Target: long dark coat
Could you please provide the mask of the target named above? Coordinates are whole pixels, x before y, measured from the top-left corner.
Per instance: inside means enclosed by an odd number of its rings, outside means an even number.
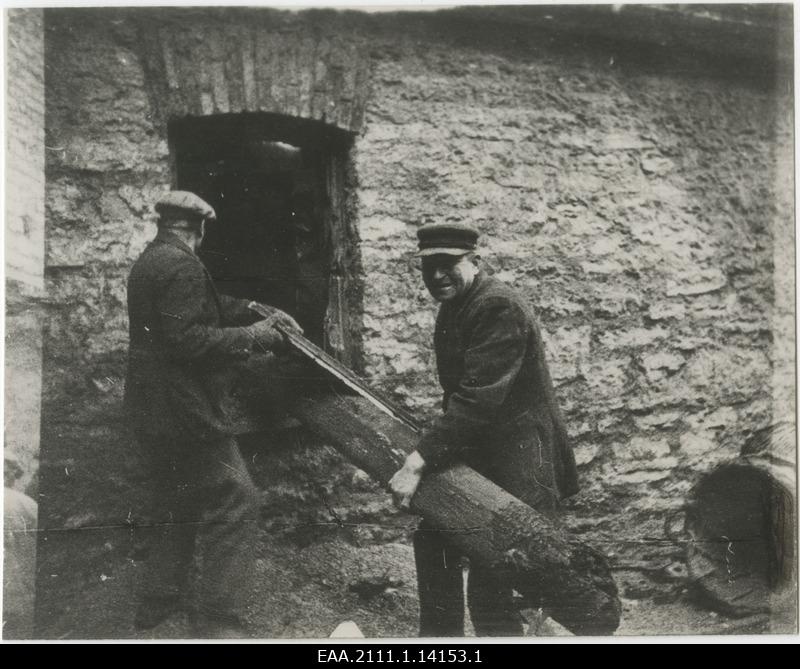
[[[575,461],[547,367],[539,325],[530,309],[519,295],[504,283],[480,271],[463,297],[456,302],[443,302],[437,318],[434,341],[439,380],[444,391],[443,412],[422,435],[417,450],[434,469],[457,459],[465,462],[515,496],[533,506],[548,507],[556,500],[574,494],[578,489]]]
[[[248,358],[256,345],[250,334],[242,325],[251,323],[255,318],[246,301],[219,294],[202,262],[176,235],[162,229],[133,265],[128,282],[128,307],[130,334],[129,362],[126,383],[125,404],[133,428],[138,435],[164,438],[213,440],[234,431],[226,410],[232,381],[229,364]]]

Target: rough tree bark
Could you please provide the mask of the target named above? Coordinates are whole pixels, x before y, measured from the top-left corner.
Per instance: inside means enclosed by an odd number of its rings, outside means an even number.
[[[474,560],[507,575],[507,581],[534,607],[545,607],[551,617],[575,634],[589,635],[612,634],[619,626],[620,608],[616,587],[604,556],[576,539],[551,519],[536,511],[468,467],[459,465],[425,477],[412,501],[411,509],[435,526],[450,531],[454,543]],[[332,444],[352,462],[385,486],[417,441],[417,434],[411,427],[387,415],[364,398],[342,394],[332,387],[330,393],[299,397],[290,411],[310,429]]]

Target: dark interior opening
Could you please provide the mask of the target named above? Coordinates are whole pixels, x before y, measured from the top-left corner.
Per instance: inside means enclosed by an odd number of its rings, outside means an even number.
[[[330,167],[347,154],[351,138],[348,134],[319,122],[270,114],[236,114],[175,120],[169,124],[169,136],[174,162],[174,176],[178,188],[195,192],[215,208],[218,221],[208,225],[200,254],[220,292],[277,306],[293,315],[304,329],[308,338],[320,345],[325,344],[325,326],[334,247],[337,242],[330,230],[331,208],[343,195],[331,192]]]

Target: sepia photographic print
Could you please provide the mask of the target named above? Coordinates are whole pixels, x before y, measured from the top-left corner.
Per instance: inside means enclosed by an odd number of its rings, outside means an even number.
[[[436,641],[444,662],[476,661],[444,652],[455,639],[536,641],[544,637],[699,635],[797,635],[794,91],[794,4],[400,4],[5,7],[5,320],[3,640],[283,639]],[[412,659],[400,644],[391,662]]]

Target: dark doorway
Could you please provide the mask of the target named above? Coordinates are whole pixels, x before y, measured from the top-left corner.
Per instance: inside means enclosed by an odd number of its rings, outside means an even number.
[[[177,187],[197,193],[215,208],[218,221],[208,226],[200,254],[221,292],[277,306],[296,317],[310,339],[323,346],[331,339],[325,325],[339,320],[328,313],[333,276],[344,271],[335,264],[336,245],[342,243],[335,231],[345,194],[335,191],[342,180],[331,178],[331,171],[346,158],[351,141],[350,134],[318,122],[270,114],[237,114],[175,120],[168,125]]]

